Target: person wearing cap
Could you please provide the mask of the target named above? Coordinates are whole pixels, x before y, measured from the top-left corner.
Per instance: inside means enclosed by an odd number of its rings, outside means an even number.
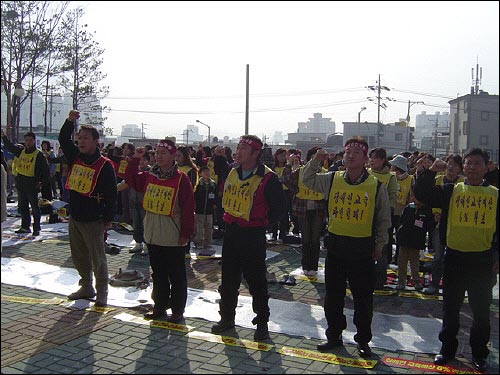
[[[78,138],[78,147],[71,139],[75,126],[75,121],[81,116],[77,110],[71,110],[59,134],[59,143],[67,160],[70,170],[66,183],[66,187],[69,191],[69,205],[70,209],[69,236],[72,260],[80,276],[80,282],[81,288],[67,297],[71,300],[96,298],[95,306],[104,307],[107,303],[109,274],[104,245],[104,230],[110,228],[116,209],[117,190],[115,173],[111,161],[101,155],[98,147],[99,139],[99,132],[91,125],[81,125],[77,134]],[[94,291],[92,271],[96,280],[96,287]]]
[[[135,190],[144,194],[142,205],[145,211],[144,224],[144,238],[147,245],[152,273],[153,284],[152,297],[154,304],[153,310],[143,316],[147,319],[157,319],[166,317],[166,310],[171,307],[172,313],[168,318],[169,322],[178,323],[182,321],[187,299],[187,278],[185,266],[185,252],[190,238],[194,231],[194,218],[195,204],[193,190],[189,177],[177,167],[175,162],[176,146],[171,140],[160,140],[156,147],[156,164],[148,171],[140,172],[138,168],[140,159],[145,152],[144,148],[140,147],[136,148],[134,158],[129,161],[125,173],[125,182]]]
[[[489,160],[488,152],[480,148],[473,148],[464,153],[464,182],[439,186],[434,185],[435,173],[431,165],[430,173],[421,175],[416,179],[415,192],[416,198],[429,201],[433,209],[441,209],[441,215],[447,217],[443,278],[443,311],[442,327],[438,337],[442,344],[439,354],[435,356],[434,364],[445,365],[454,359],[458,348],[457,335],[460,329],[460,312],[466,292],[473,315],[473,321],[469,338],[472,356],[472,364],[475,370],[485,372],[487,367],[486,360],[489,354],[488,343],[490,339],[490,306],[492,302],[492,288],[499,272],[498,218],[499,216],[498,189],[487,182],[484,178]]]
[[[354,339],[357,343],[357,349],[360,356],[368,358],[372,354],[369,344],[372,338],[371,326],[373,314],[373,284],[374,262],[382,256],[382,248],[388,243],[388,229],[391,224],[390,204],[387,190],[383,184],[366,170],[364,166],[368,159],[368,144],[362,137],[352,137],[344,145],[344,159],[345,171],[321,173],[323,161],[328,157],[328,152],[323,149],[318,150],[315,155],[305,166],[302,179],[304,184],[309,188],[325,195],[328,199],[328,234],[324,240],[327,251],[325,266],[325,288],[324,309],[328,327],[326,333],[327,341],[316,346],[319,351],[326,351],[343,345],[342,332],[348,326],[344,313],[344,301],[346,294],[346,284],[348,280],[354,303],[354,323],[357,329]]]
[[[398,186],[397,195],[397,200],[392,217],[392,223],[398,223],[401,215],[404,209],[410,202],[410,192],[413,181],[413,176],[408,174],[408,159],[401,155],[395,155],[393,159],[388,162],[391,166],[390,171],[395,174]],[[394,258],[388,258],[388,262],[398,264],[399,246],[396,240],[396,250],[395,248]],[[395,227],[394,224],[389,231],[393,231]]]
[[[252,297],[252,305],[255,316],[251,323],[258,326],[253,336],[256,341],[269,339],[268,324],[270,313],[268,288],[266,278],[266,229],[269,225],[278,221],[284,213],[285,207],[284,195],[281,182],[276,174],[262,162],[261,158],[263,145],[261,140],[253,135],[245,135],[240,138],[235,157],[238,167],[231,170],[225,180],[222,201],[224,212],[223,220],[226,224],[222,252],[222,283],[219,289],[221,296],[219,304],[220,321],[211,327],[212,333],[219,334],[233,328],[235,324],[235,315],[242,275],[248,284],[249,290]]]
[[[386,149],[378,147],[373,149],[369,153],[369,165],[368,172],[376,177],[386,188],[388,192],[391,212],[391,226],[389,229],[389,243],[382,249],[382,256],[376,263],[374,278],[374,287],[377,291],[383,289],[387,279],[387,265],[392,261],[392,243],[394,242],[393,233],[393,227],[398,224],[393,215],[397,200],[398,185],[397,180],[394,174],[390,172],[390,165],[387,158]]]

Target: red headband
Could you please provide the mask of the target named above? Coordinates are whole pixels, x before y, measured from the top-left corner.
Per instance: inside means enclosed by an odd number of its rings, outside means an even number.
[[[259,142],[255,140],[244,138],[240,138],[240,144],[247,144],[256,150],[262,150],[262,144]]]
[[[161,140],[157,143],[156,147],[162,147],[166,148],[173,156],[176,152],[176,147],[170,143],[166,140]]]
[[[344,148],[346,150],[352,147],[356,147],[361,149],[366,156],[368,153],[368,146],[362,143],[356,141],[352,141],[350,142],[345,144]]]

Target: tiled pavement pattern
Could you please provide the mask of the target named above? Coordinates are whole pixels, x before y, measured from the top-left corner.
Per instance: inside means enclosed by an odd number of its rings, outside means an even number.
[[[432,362],[433,354],[396,352],[374,349],[376,366],[368,370],[279,354],[275,348],[283,346],[314,350],[318,340],[272,333],[270,343],[275,347],[268,352],[237,347],[189,338],[183,332],[119,321],[112,316],[125,312],[137,316],[142,316],[138,309],[118,308],[106,314],[89,311],[75,311],[53,304],[29,304],[1,301],[1,373],[13,373],[218,373],[425,373],[425,370],[390,367],[381,362],[383,355],[410,360]],[[58,237],[56,241],[29,242],[20,246],[2,248],[2,257],[19,257],[65,267],[72,267],[68,237]],[[441,301],[392,296],[375,296],[374,311],[402,315],[408,314],[419,317],[440,318]],[[325,284],[298,281],[296,286],[286,286],[276,283],[268,285],[272,298],[321,305]],[[189,287],[216,291],[220,281],[220,266],[217,259],[186,260]],[[268,272],[278,278],[300,266],[300,249],[284,245],[269,248],[280,254],[268,260]],[[130,253],[124,248],[119,255],[108,255],[110,275],[120,268],[137,269],[149,274],[149,258]],[[468,343],[468,333],[471,322],[471,313],[467,303],[462,310],[459,349],[455,367],[468,368],[471,355]],[[490,347],[492,352],[488,360],[488,372],[498,373],[498,329],[498,300],[494,300],[491,310],[492,334]],[[50,293],[2,283],[1,296],[41,298],[62,297]],[[185,323],[202,332],[210,332],[211,321],[188,318]],[[358,358],[354,345],[347,344],[333,353],[339,356]],[[239,338],[252,340],[254,330],[238,327],[235,332]],[[346,299],[346,308],[353,308],[351,298]],[[243,284],[241,294],[250,295]]]

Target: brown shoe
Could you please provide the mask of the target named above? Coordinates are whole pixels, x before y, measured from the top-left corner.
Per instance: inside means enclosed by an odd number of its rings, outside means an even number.
[[[167,321],[173,323],[179,323],[184,320],[184,318],[183,314],[180,314],[174,313],[168,317]]]

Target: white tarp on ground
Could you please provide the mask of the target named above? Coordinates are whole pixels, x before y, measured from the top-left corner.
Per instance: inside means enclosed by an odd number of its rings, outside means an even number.
[[[372,346],[393,351],[402,350],[415,352],[434,353],[438,351],[440,346],[437,335],[441,327],[441,320],[432,318],[418,318],[408,315],[394,315],[375,313],[373,321],[373,333]],[[59,294],[66,295],[77,290],[79,277],[75,269],[69,268],[63,268],[39,262],[28,261],[21,258],[1,258],[1,275],[2,283],[33,288]],[[322,306],[272,299],[269,301],[271,312],[269,329],[274,332],[300,336],[310,338],[325,339],[324,331],[326,323]],[[206,291],[189,289],[185,316],[189,317],[206,319],[214,322],[219,320],[218,307],[219,294],[215,291]],[[150,298],[151,286],[143,290],[132,287],[109,287],[108,303],[114,306],[131,307],[146,303],[152,303]],[[250,297],[240,296],[236,314],[236,325],[253,329],[251,321],[254,316]],[[352,322],[353,311],[345,308],[348,324],[343,336],[346,342],[354,343],[353,339],[355,328]]]

